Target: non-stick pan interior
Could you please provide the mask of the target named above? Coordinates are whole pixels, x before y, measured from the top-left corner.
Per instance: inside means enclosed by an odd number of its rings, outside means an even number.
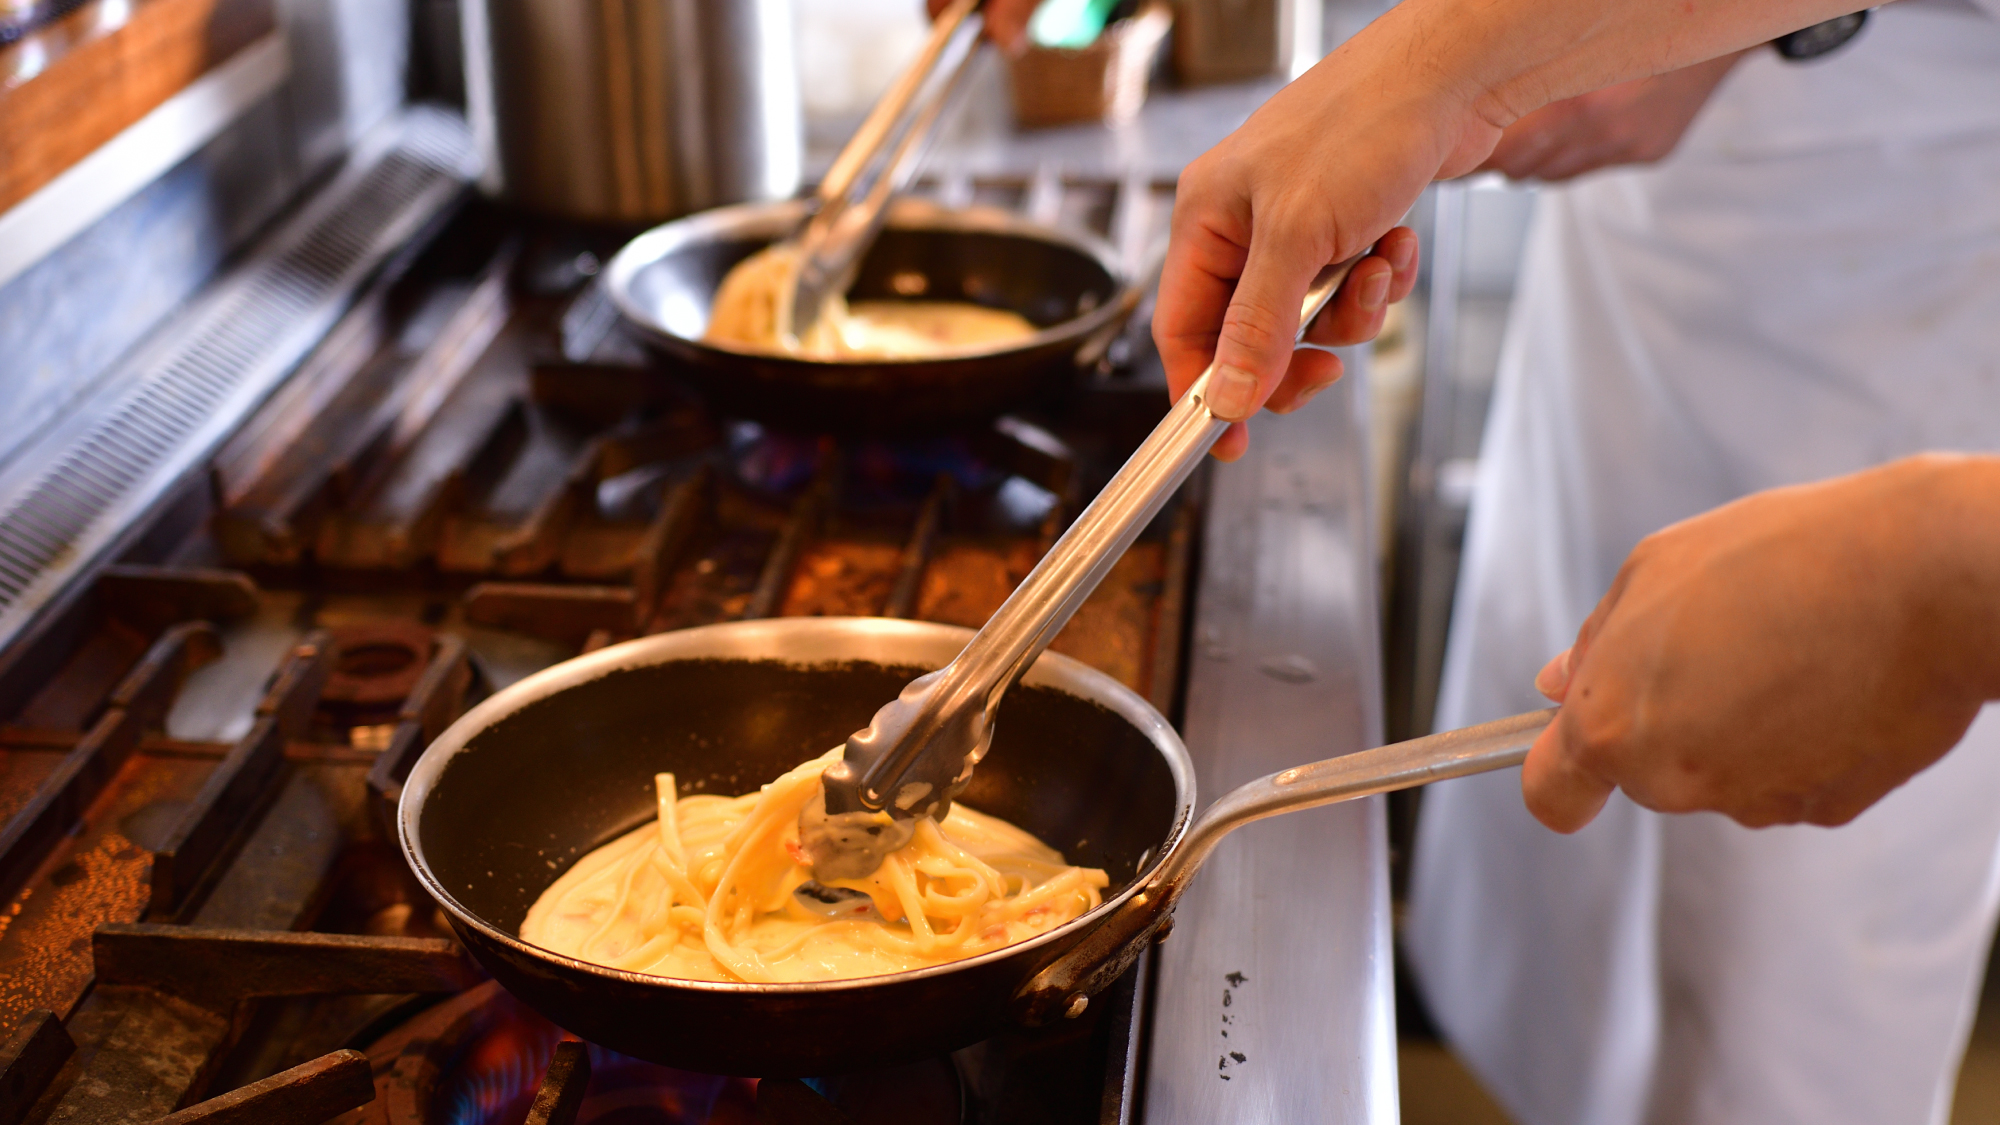
[[[1069,245],[1016,232],[945,228],[897,229],[885,229],[862,264],[850,300],[914,298],[968,302],[1012,310],[1044,329],[1088,314],[1111,301],[1118,282],[1097,258]],[[641,307],[652,310],[659,326],[681,339],[698,340],[705,330],[713,295],[732,266],[770,243],[768,238],[724,238],[712,241],[688,241],[643,267],[632,279],[631,295]]]
[[[617,670],[529,703],[481,732],[449,760],[425,806],[417,832],[430,870],[466,910],[513,934],[536,897],[580,855],[654,816],[654,773],[673,772],[684,792],[744,793],[840,743],[923,669],[858,662],[809,666],[741,659],[689,659]],[[1173,775],[1158,749],[1128,721],[1098,703],[1050,688],[1022,685],[1010,691],[999,714],[995,743],[965,797],[968,804],[1028,828],[1075,863],[1106,868],[1115,891],[1141,870],[1173,830],[1178,808]]]

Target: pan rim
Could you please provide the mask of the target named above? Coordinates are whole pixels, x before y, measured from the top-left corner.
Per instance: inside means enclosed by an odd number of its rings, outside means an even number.
[[[1119,290],[1130,283],[1111,245],[1091,236],[1041,224],[995,207],[981,205],[953,208],[926,199],[905,197],[891,202],[886,219],[889,228],[905,230],[955,230],[1007,234],[1049,242],[1087,255],[1107,272],[1115,290],[1089,312],[1038,330],[1035,334],[1010,344],[922,357],[902,357],[809,359],[783,353],[725,347],[674,332],[631,294],[641,272],[670,252],[705,235],[719,235],[741,226],[770,222],[774,239],[805,217],[807,202],[797,199],[726,206],[696,213],[642,232],[621,248],[604,270],[605,291],[626,322],[674,346],[734,359],[748,359],[806,369],[904,368],[949,363],[1037,350],[1088,337],[1119,313]]]
[[[612,968],[551,951],[509,933],[460,903],[431,869],[416,838],[421,807],[453,756],[464,751],[473,736],[524,706],[617,671],[676,662],[659,654],[687,650],[685,659],[731,659],[729,651],[700,651],[704,645],[740,638],[746,650],[792,633],[820,633],[839,640],[860,637],[919,639],[948,644],[954,652],[974,635],[972,629],[934,623],[870,617],[814,617],[719,623],[638,638],[555,664],[502,689],[466,712],[426,747],[404,784],[397,807],[398,843],[405,859],[424,886],[455,921],[516,952],[595,977],[626,984],[727,994],[796,996],[877,987],[970,969],[1054,943],[1064,936],[1088,930],[1140,891],[1182,842],[1193,819],[1195,784],[1192,760],[1173,726],[1137,693],[1103,672],[1061,654],[1046,651],[1024,677],[1023,684],[1055,688],[1113,710],[1145,735],[1166,763],[1177,793],[1174,821],[1156,851],[1117,894],[1105,897],[1096,908],[1042,934],[968,958],[896,973],[825,981],[767,983],[693,980]],[[851,655],[792,660],[776,655],[743,655],[734,658],[779,661],[804,668],[865,659]]]

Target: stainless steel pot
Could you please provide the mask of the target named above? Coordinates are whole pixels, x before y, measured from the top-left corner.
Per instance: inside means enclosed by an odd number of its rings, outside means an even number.
[[[468,113],[488,167],[483,187],[529,209],[574,219],[624,223],[661,220],[722,204],[790,196],[799,183],[802,139],[790,0],[465,0],[463,23]]]

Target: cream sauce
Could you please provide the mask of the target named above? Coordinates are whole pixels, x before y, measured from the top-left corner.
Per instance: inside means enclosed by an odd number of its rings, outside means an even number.
[[[799,340],[786,340],[781,332],[795,288],[798,264],[794,249],[780,244],[754,254],[730,270],[716,294],[704,340],[722,346],[820,359],[907,359],[937,357],[1001,347],[1034,336],[1037,327],[1016,312],[961,302],[908,300],[847,302],[838,296],[829,300],[817,322]]]
[[[867,893],[882,919],[830,919],[795,902],[792,891],[813,876],[798,839],[799,813],[820,791],[819,775],[841,754],[837,749],[742,797],[679,796],[671,773],[656,776],[658,819],[585,855],[536,900],[521,928],[521,939],[553,952],[616,968],[685,979],[767,982],[819,981],[894,973],[971,957],[1048,931],[1096,907],[1109,880],[1102,870],[1069,866],[1060,854],[1008,822],[957,805],[942,823],[920,820],[913,838],[868,878],[830,883]]]

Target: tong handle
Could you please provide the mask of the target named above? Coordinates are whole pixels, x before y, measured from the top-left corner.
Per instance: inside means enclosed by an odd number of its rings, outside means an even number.
[[[873,107],[823,177],[815,193],[822,207],[846,197],[863,171],[895,131],[896,124],[904,118],[916,96],[933,73],[955,33],[980,6],[983,0],[958,0],[936,18],[922,50]]]
[[[824,177],[816,194],[818,206],[796,237],[800,255],[797,279],[784,309],[781,333],[795,343],[818,318],[825,301],[847,290],[860,261],[880,230],[890,198],[913,178],[946,106],[962,86],[977,51],[977,42],[967,44],[948,75],[940,83],[931,81],[951,43],[980,7],[981,0],[958,0],[936,21],[923,49],[869,114]],[[894,140],[866,192],[855,198],[862,175]],[[916,99],[928,88],[932,94],[920,105]]]
[[[1228,425],[1209,411],[1206,391],[1215,366],[1212,362],[1098,495],[931,686],[914,723],[860,776],[858,790],[862,805],[880,811],[936,732],[955,714],[992,714],[1005,692],[1043,652],[1118,559],[1196,467]],[[1362,254],[1320,270],[1302,300],[1297,339],[1302,339],[1315,318],[1325,307]]]

